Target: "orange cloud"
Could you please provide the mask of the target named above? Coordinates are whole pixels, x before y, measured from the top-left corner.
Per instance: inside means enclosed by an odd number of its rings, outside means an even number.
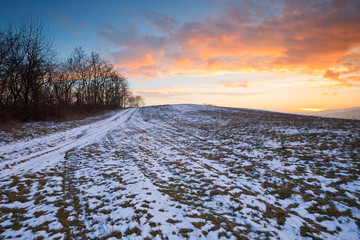
[[[240,81],[236,81],[222,80],[224,81],[219,81],[218,83],[223,86],[231,88],[245,88],[249,87],[249,85],[247,81],[239,80]]]
[[[158,77],[161,73],[161,69],[156,65],[147,65],[143,66],[130,68],[129,67],[125,69],[125,70],[129,76],[134,77],[140,77],[145,80],[149,79],[150,78],[154,78]]]
[[[337,96],[337,93],[336,92],[330,93],[326,93],[326,92],[321,95],[326,96]]]
[[[134,30],[122,32],[112,28],[103,30],[100,34],[103,38],[122,49],[113,56],[118,65],[125,73],[156,77],[162,74],[172,75],[201,73],[206,74],[212,73],[243,72],[289,72],[315,74],[334,80],[345,86],[350,86],[360,76],[360,13],[360,4],[353,0],[313,1],[298,1],[288,0],[276,9],[271,3],[246,1],[242,1],[238,4],[233,3],[219,13],[217,17],[208,17],[198,22],[184,22],[181,26],[178,21],[165,15],[152,12],[146,15],[151,24],[161,30],[161,36],[153,34],[140,34]]]
[[[183,58],[176,60],[175,65],[177,68],[184,69],[191,68],[191,67],[194,63],[191,59],[187,58]]]
[[[334,80],[339,80],[340,73],[339,72],[335,72],[331,70],[327,69],[324,75],[323,74],[323,78],[326,78]]]

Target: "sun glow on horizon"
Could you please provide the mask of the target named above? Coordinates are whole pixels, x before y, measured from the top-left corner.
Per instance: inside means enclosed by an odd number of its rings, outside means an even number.
[[[326,110],[328,109],[314,108],[295,108],[294,110],[298,111],[307,112],[317,112]]]

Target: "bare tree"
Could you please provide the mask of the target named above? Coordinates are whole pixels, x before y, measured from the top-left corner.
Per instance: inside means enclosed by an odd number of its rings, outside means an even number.
[[[1,97],[0,101],[1,105],[6,105],[15,108],[22,105],[24,112],[28,112],[35,116],[39,114],[41,103],[46,99],[45,95],[49,93],[43,91],[42,86],[48,81],[50,76],[54,69],[54,65],[55,53],[52,40],[40,20],[31,16],[23,18],[16,24],[9,24],[7,31],[0,33],[0,85]]]
[[[127,107],[131,107],[129,108],[136,107],[141,107],[145,105],[144,101],[142,97],[138,95],[133,95],[131,92],[127,97]]]
[[[74,84],[71,85],[74,86],[75,97],[77,104],[86,105],[112,107],[125,107],[125,99],[128,93],[128,84],[126,79],[115,70],[113,65],[102,59],[98,53],[92,52],[88,56],[82,48],[79,47],[74,49],[74,51],[66,63],[68,66],[68,72],[73,72],[69,75],[73,76],[71,83],[75,80]],[[68,76],[68,83],[70,80]]]
[[[20,23],[17,28],[17,31],[20,36],[20,48],[17,54],[15,61],[16,70],[19,72],[24,88],[23,93],[23,102],[25,109],[30,105],[33,105],[35,111],[37,111],[41,102],[41,86],[46,83],[50,74],[54,69],[55,52],[53,46],[53,42],[48,33],[44,28],[43,23],[38,19],[31,16],[21,19]]]
[[[7,75],[6,59],[8,57],[7,50],[8,49],[5,34],[4,32],[0,32],[0,110],[4,104],[8,94],[7,93],[6,91],[8,90],[7,83]]]

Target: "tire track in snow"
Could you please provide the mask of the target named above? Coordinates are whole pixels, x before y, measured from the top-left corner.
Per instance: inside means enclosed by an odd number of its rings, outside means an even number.
[[[167,136],[161,133],[159,129],[154,126],[150,127],[145,127],[143,128],[138,125],[142,123],[139,118],[144,119],[139,115],[138,117],[130,122],[137,131],[142,133],[142,140],[144,140],[144,134],[149,138],[145,145],[143,141],[135,140],[138,145],[142,145],[140,150],[148,154],[150,159],[153,159],[153,156],[149,156],[149,154],[155,155],[153,162],[161,162],[162,160],[161,154],[154,152],[158,150],[148,147],[160,142],[162,147],[168,145],[176,148],[171,151],[177,150],[180,155],[185,153],[187,157],[185,163],[191,165],[186,169],[195,169],[204,173],[210,170],[209,177],[214,173],[221,177],[219,178],[227,178],[226,181],[225,185],[231,185],[235,184],[232,179],[228,179],[227,176],[220,172],[216,169],[203,164],[191,154],[177,145],[173,144],[172,141],[168,142],[163,140],[163,138],[169,140]],[[195,196],[197,193],[192,190],[203,190],[203,185],[201,188],[197,182],[191,183],[195,179],[188,171],[182,172],[180,170],[180,175],[178,176],[173,175],[171,183],[168,187],[166,185],[162,185],[162,187],[171,191],[171,186],[180,186],[178,187],[186,186],[186,195],[191,196]],[[210,213],[215,214],[220,211],[224,215],[228,215],[228,220],[231,219],[232,210],[224,207],[219,208],[218,203],[206,198],[205,202],[210,201],[210,203],[205,204],[198,201],[187,201],[187,204],[192,204],[194,209],[198,209],[200,204],[203,212],[212,212]],[[249,221],[243,218],[238,217],[235,221],[241,220],[244,224],[249,224]],[[164,182],[163,179],[157,178],[155,177],[160,175],[156,174],[153,178],[158,179],[154,182]],[[175,174],[179,173],[173,167],[173,172],[169,166],[170,173]],[[155,165],[153,172],[161,172],[161,170],[157,169]],[[153,135],[147,133],[146,129],[150,129]],[[261,230],[255,227],[257,226],[251,226],[258,231]],[[150,165],[147,165],[148,170],[152,168]],[[180,169],[178,165],[176,169]],[[145,160],[141,163],[144,164]],[[231,193],[230,196],[234,197]]]
[[[2,145],[0,147],[0,153],[4,155],[5,154],[12,154],[15,153],[11,151],[22,152],[26,149],[30,149],[40,145],[44,148],[48,147],[50,145],[58,144],[61,142],[73,140],[78,139],[85,135],[88,130],[92,128],[96,128],[103,125],[108,122],[112,122],[117,121],[121,116],[125,112],[129,110],[123,110],[114,115],[102,120],[100,120],[90,124],[70,129],[63,132],[59,132],[52,134],[38,137],[30,140],[13,143]]]
[[[147,116],[146,117],[140,116],[131,123],[146,135],[147,132],[156,132],[156,134],[147,134],[148,140],[146,146],[153,145],[157,142],[162,146],[169,145],[173,147],[171,151],[177,151],[181,155],[187,156],[185,163],[188,164],[186,169],[195,169],[199,170],[210,171],[210,176],[215,174],[219,180],[221,179],[222,186],[237,186],[238,188],[242,185],[244,190],[250,189],[260,195],[257,197],[263,201],[268,200],[263,193],[264,191],[259,183],[255,189],[253,189],[255,183],[247,183],[247,181],[241,180],[237,180],[228,176],[227,171],[228,166],[224,163],[213,160],[206,159],[201,155],[196,154],[193,150],[190,152],[183,146],[177,140],[175,143],[174,139],[179,140],[179,136],[184,137],[184,135],[181,135],[181,130],[180,126],[182,126],[181,122],[172,117],[172,119],[178,123],[178,128],[163,119],[160,115],[159,111],[156,112],[160,119],[171,127],[170,131],[165,130],[159,126],[165,126],[158,120],[155,125],[148,121],[143,120],[152,118]],[[244,218],[238,216],[238,220],[241,219],[244,223],[249,225],[254,231],[267,232],[271,232],[271,230],[267,231],[254,225]],[[204,144],[204,139],[196,137],[192,134],[187,135],[191,137],[187,138],[188,143],[199,141]],[[189,173],[183,173],[180,178],[182,183],[187,183],[185,182],[193,179],[189,178]],[[216,208],[212,208],[211,206],[203,206],[203,208],[211,211],[216,212]],[[231,215],[232,210],[222,208],[222,213],[228,213]],[[143,109],[141,113],[145,114],[147,109]],[[227,193],[227,194],[235,199],[233,194]],[[146,149],[150,152],[157,149]],[[156,161],[161,161],[159,157]],[[170,135],[171,134],[175,135],[175,137]],[[175,133],[173,131],[180,131]],[[224,171],[224,167],[227,169]],[[240,202],[236,201],[234,202],[238,203]],[[210,162],[210,165],[207,163]]]
[[[35,169],[41,167],[48,166],[55,163],[56,161],[61,160],[66,151],[73,148],[78,148],[90,144],[97,139],[103,137],[109,129],[113,128],[120,124],[125,120],[136,110],[134,109],[127,109],[109,118],[93,124],[84,126],[66,131],[64,134],[69,135],[65,141],[60,142],[53,147],[43,149],[42,151],[36,152],[24,157],[18,157],[15,153],[15,156],[7,156],[11,160],[0,162],[0,170],[3,176],[16,172],[21,171],[23,173],[31,169]],[[26,149],[27,148],[41,144],[45,144],[47,140],[52,140],[57,138],[60,134],[57,133],[50,136],[42,137],[24,143]],[[0,154],[3,154],[8,149],[4,145],[0,150]],[[13,146],[9,146],[10,149],[22,146],[18,143]]]
[[[182,135],[180,126],[182,126],[182,122],[174,118],[170,118],[177,122],[179,127],[174,128],[181,132],[174,132],[173,130],[165,131],[156,124],[151,127],[148,127],[148,129],[158,129],[158,134],[163,137],[156,141],[161,141],[165,144],[171,144],[180,153],[184,154],[194,161],[201,165],[202,167],[211,171],[215,174],[220,175],[224,177],[230,182],[238,186],[239,184],[243,185],[247,187],[253,187],[253,183],[251,184],[244,184],[247,183],[242,181],[239,183],[234,183],[234,180],[228,178],[229,166],[226,162],[221,162],[218,160],[211,159],[207,159],[202,155],[197,154],[193,149],[193,148],[191,152],[187,150],[183,147],[179,146],[179,139],[185,136]],[[187,143],[196,143],[196,140],[200,140],[200,145],[204,144],[203,139],[196,137],[192,134],[188,134],[190,137],[187,138]],[[208,149],[218,148],[221,144],[213,144],[210,142],[206,142]],[[254,191],[260,194],[264,191],[259,184],[260,189]],[[273,171],[274,170],[267,166],[262,166],[269,171]],[[164,119],[160,115],[159,110],[158,113],[160,119]],[[168,121],[165,121],[166,124],[169,124]],[[170,136],[169,134],[172,134],[176,136]],[[208,146],[210,143],[213,147]],[[172,108],[177,111],[173,106]],[[174,126],[171,123],[170,126]],[[166,138],[166,141],[162,140]],[[175,138],[178,141],[174,141]],[[170,114],[165,114],[168,116]]]
[[[186,213],[182,209],[186,209],[188,206],[175,201],[170,200],[167,195],[162,193],[152,174],[148,172],[155,173],[150,170],[149,166],[144,163],[148,160],[134,153],[141,149],[136,150],[134,149],[142,145],[137,139],[137,135],[144,133],[137,128],[133,128],[132,122],[139,116],[136,113],[128,123],[128,124],[124,126],[125,132],[117,130],[107,134],[108,139],[113,147],[118,150],[121,157],[119,169],[127,169],[126,173],[121,178],[128,179],[129,185],[125,185],[127,195],[133,195],[137,194],[136,198],[134,199],[137,207],[147,202],[149,206],[149,212],[156,216],[164,215],[160,209],[164,208],[168,216],[177,216],[182,219],[187,219],[182,223],[178,223],[178,224],[188,228],[194,228],[190,223],[191,219],[185,216]],[[167,226],[165,229],[172,229],[174,228],[171,223],[161,221],[162,227]],[[139,192],[135,190],[139,189],[146,186],[147,192],[145,196],[143,192]],[[172,235],[170,231],[165,231],[166,236]],[[155,196],[156,201],[149,202],[150,199],[154,199]],[[172,236],[173,239],[181,239],[177,237]],[[128,135],[132,135],[129,141]],[[159,171],[157,171],[157,175],[159,175]],[[182,206],[181,209],[177,207]],[[147,195],[147,194],[151,193],[151,195]],[[201,235],[200,232],[197,233]]]

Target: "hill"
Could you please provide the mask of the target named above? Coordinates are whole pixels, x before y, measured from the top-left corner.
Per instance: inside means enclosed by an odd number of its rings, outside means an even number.
[[[308,115],[316,116],[332,118],[354,119],[360,120],[360,107],[358,107],[354,108],[339,109],[333,110],[326,110],[313,113],[312,113]]]
[[[81,121],[58,123],[32,123],[10,132],[0,132],[0,238],[37,239],[219,239],[360,239],[360,165],[359,161],[360,121],[322,118],[242,109],[233,109],[193,105],[168,105],[128,109]]]

